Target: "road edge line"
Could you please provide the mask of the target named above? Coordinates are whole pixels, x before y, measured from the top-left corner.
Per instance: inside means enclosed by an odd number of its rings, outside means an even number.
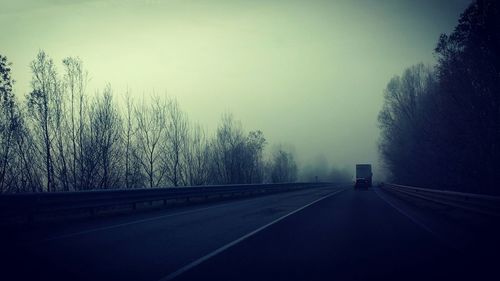
[[[318,202],[347,190],[349,188],[343,188],[343,189],[336,191],[324,196],[293,211],[275,220],[270,222],[235,240],[223,246],[200,258],[180,268],[164,277],[161,278],[157,281],[167,281],[172,280],[182,274],[186,272],[207,260],[234,246],[239,243],[262,231],[271,226],[292,215]]]

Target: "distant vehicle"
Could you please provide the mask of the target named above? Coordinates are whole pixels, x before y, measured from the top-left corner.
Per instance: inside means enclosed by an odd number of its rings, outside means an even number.
[[[357,164],[356,167],[356,176],[355,185],[353,185],[357,188],[362,187],[371,187],[372,185],[372,171],[371,164]]]

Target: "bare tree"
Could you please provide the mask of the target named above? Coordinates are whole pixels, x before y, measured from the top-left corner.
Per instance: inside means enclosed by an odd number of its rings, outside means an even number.
[[[213,140],[212,149],[213,164],[216,178],[215,181],[225,184],[229,184],[240,183],[239,158],[239,153],[241,152],[245,139],[243,130],[240,123],[236,122],[232,114],[224,114],[222,117],[221,123],[218,128],[215,139]]]
[[[248,160],[248,167],[245,168],[245,178],[247,183],[261,183],[263,180],[263,171],[264,167],[263,162],[263,152],[266,142],[262,131],[258,130],[249,132],[246,141],[246,157]]]
[[[205,132],[199,124],[194,124],[190,132],[186,148],[184,151],[185,156],[184,156],[186,168],[186,173],[189,185],[200,185],[207,184],[209,179],[209,163],[210,159],[209,142],[206,136]]]
[[[91,126],[93,129],[93,134],[96,141],[96,148],[99,154],[98,162],[99,164],[99,174],[100,178],[99,183],[99,188],[109,188],[116,187],[121,175],[118,171],[119,159],[119,144],[122,127],[121,119],[114,103],[111,87],[108,85],[104,90],[102,96],[96,99],[93,109],[90,114]]]
[[[32,76],[32,86],[33,90],[28,94],[28,108],[32,119],[34,123],[34,130],[37,134],[37,138],[40,139],[40,149],[44,152],[45,171],[46,179],[45,177],[46,191],[52,191],[56,190],[54,178],[53,143],[54,134],[53,131],[53,113],[55,105],[57,92],[59,91],[59,85],[55,68],[52,60],[41,50],[35,59],[31,64]]]
[[[71,177],[73,188],[77,189],[79,185],[82,181],[81,177],[83,176],[82,153],[83,123],[84,122],[83,113],[84,100],[88,81],[88,73],[84,70],[82,61],[78,58],[68,57],[63,60],[63,64],[65,68],[64,81],[65,88],[69,93],[69,135],[71,146]],[[79,162],[80,169],[77,168],[77,162]]]
[[[11,77],[10,72],[10,64],[5,56],[0,55],[0,194],[9,186],[12,186],[15,179],[14,175],[11,171],[15,157],[14,153],[16,137],[20,128],[20,122],[21,122],[16,100],[13,91],[13,87],[14,81]]]
[[[293,182],[297,180],[297,176],[298,170],[297,165],[291,152],[285,150],[283,146],[279,145],[274,150],[271,156],[268,166],[270,173],[270,181],[274,183],[287,182]]]
[[[216,136],[211,145],[212,169],[216,182],[232,184],[235,183],[242,183],[261,182],[263,179],[263,169],[262,154],[266,141],[261,131],[256,131],[250,132],[246,137],[242,128],[241,123],[235,121],[231,114],[223,115],[221,123],[218,128]]]
[[[58,78],[57,81],[56,90],[53,95],[54,101],[53,117],[54,123],[53,122],[54,130],[56,151],[55,156],[56,161],[54,166],[56,170],[55,175],[58,179],[61,185],[63,191],[70,191],[70,182],[68,166],[67,153],[68,144],[67,143],[68,138],[67,137],[68,127],[66,115],[66,98],[63,91],[63,87]]]
[[[166,119],[166,109],[168,104],[156,97],[151,104],[147,105],[143,103],[140,107],[135,107],[135,120],[137,124],[136,138],[137,142],[137,158],[142,168],[148,179],[148,187],[156,187],[163,182],[167,170],[163,168],[161,164],[162,159],[161,155],[165,150],[165,132],[167,128]]]
[[[92,124],[94,123],[92,115],[96,110],[97,102],[90,102],[87,109],[87,105],[80,107],[81,119],[80,129],[79,133],[80,153],[79,163],[80,167],[80,174],[81,178],[79,188],[83,190],[93,189],[99,187],[99,181],[97,177],[99,166],[99,160],[100,156],[97,148],[99,135],[96,126]]]
[[[132,169],[131,160],[133,152],[132,142],[135,133],[134,129],[132,122],[133,121],[132,116],[133,107],[129,92],[128,93],[128,89],[125,95],[125,126],[123,132],[123,137],[125,149],[125,176],[124,174],[125,180],[125,185],[127,189],[132,187]]]
[[[18,183],[16,191],[20,192],[25,191],[38,192],[43,190],[43,181],[40,172],[43,168],[39,166],[41,162],[39,158],[38,148],[24,121],[25,118],[21,117],[15,140],[17,159],[16,169],[12,171],[13,175],[17,176]]]
[[[170,183],[174,186],[187,185],[187,179],[185,173],[185,164],[183,160],[184,151],[187,149],[188,133],[188,123],[186,115],[181,110],[177,100],[173,99],[168,102],[167,114],[168,118],[167,122],[166,141],[166,149],[163,155],[163,161],[168,172],[167,177]]]

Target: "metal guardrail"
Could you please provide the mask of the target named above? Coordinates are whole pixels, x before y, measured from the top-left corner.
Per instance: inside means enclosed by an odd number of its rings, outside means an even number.
[[[325,186],[332,183],[281,183],[279,184],[255,184],[221,185],[192,187],[158,188],[119,190],[80,191],[72,192],[37,193],[7,194],[0,195],[0,225],[9,222],[34,222],[38,217],[50,215],[62,215],[80,212],[84,212],[92,216],[104,208],[124,207],[135,211],[143,203],[157,203],[156,206],[165,206],[174,201],[181,201],[188,202],[193,199],[207,199],[254,195],[290,191],[305,188]]]
[[[389,191],[397,192],[443,205],[449,206],[473,212],[496,217],[500,217],[500,197],[485,195],[466,193],[442,190],[438,190],[394,184],[389,184],[385,183],[381,187]]]

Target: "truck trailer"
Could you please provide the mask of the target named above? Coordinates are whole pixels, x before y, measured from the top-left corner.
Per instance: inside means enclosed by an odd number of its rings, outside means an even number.
[[[371,164],[357,164],[356,167],[356,177],[355,186],[356,188],[361,187],[371,187],[372,185],[372,169]]]

